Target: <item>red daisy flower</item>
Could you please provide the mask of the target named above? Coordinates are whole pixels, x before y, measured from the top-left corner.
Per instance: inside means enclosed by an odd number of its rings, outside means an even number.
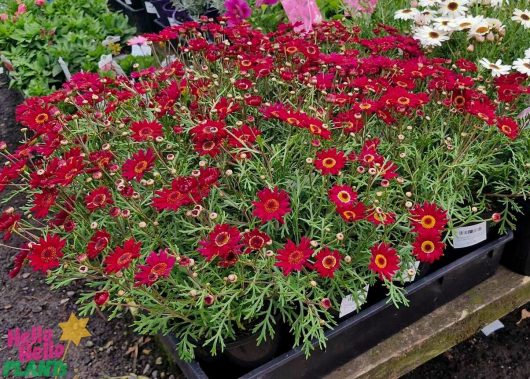
[[[166,250],[161,250],[158,255],[153,250],[146,260],[146,265],[139,265],[139,271],[135,275],[135,286],[139,286],[143,285],[150,286],[154,284],[160,278],[168,277],[176,262],[176,258],[168,254]]]
[[[370,271],[371,270],[377,274],[381,280],[388,279],[386,280],[391,280],[399,268],[400,259],[397,251],[388,244],[384,243],[378,243],[371,248],[371,257],[369,267]]]
[[[108,187],[102,186],[93,190],[85,196],[85,204],[88,210],[92,212],[98,209],[103,208],[108,205],[112,205],[113,203],[112,195]]]
[[[163,189],[155,191],[155,193],[158,197],[153,198],[152,204],[158,211],[169,210],[177,211],[181,207],[192,203],[193,201],[190,191],[196,186],[190,187],[184,184],[187,183],[186,178],[182,178],[177,178],[172,181],[172,185],[170,189]]]
[[[327,277],[332,278],[334,277],[334,273],[340,266],[340,262],[342,257],[338,250],[331,250],[327,248],[323,248],[315,257],[316,261],[314,267],[321,277]]]
[[[254,230],[247,232],[243,234],[243,241],[246,247],[244,252],[249,253],[253,251],[258,251],[261,249],[271,241],[271,239],[266,233],[262,232],[256,228]]]
[[[57,190],[44,189],[41,193],[36,193],[34,196],[34,206],[30,210],[35,218],[41,219],[47,216],[49,212],[51,206],[54,205],[58,194]]]
[[[291,271],[301,271],[308,259],[313,253],[311,247],[309,238],[303,236],[299,244],[297,245],[289,239],[283,249],[278,250],[276,266],[282,268],[284,276],[288,276]]]
[[[110,234],[104,229],[96,231],[89,241],[87,245],[86,253],[89,259],[93,259],[99,255],[102,251],[106,249],[110,241]]]
[[[317,152],[316,157],[314,164],[317,169],[320,170],[323,175],[337,175],[340,171],[345,166],[346,162],[346,157],[344,153],[335,149],[334,147],[330,149],[324,150]]]
[[[140,150],[124,163],[122,169],[124,178],[128,180],[136,179],[138,182],[142,179],[145,173],[151,169],[154,163],[155,159],[154,153],[152,149],[148,149],[146,150]]]
[[[256,139],[261,133],[257,128],[252,128],[247,125],[243,125],[239,128],[235,129],[234,128],[229,136],[228,141],[231,146],[239,148],[246,147],[251,147],[255,143]]]
[[[413,243],[413,248],[412,252],[419,261],[423,262],[432,263],[440,258],[443,254],[444,244],[441,240],[440,232],[430,230],[432,231],[423,232],[417,235],[416,239]]]
[[[366,217],[366,207],[363,203],[359,202],[356,204],[337,208],[337,211],[344,221],[349,222],[353,222],[361,220]]]
[[[116,247],[114,251],[106,257],[104,261],[105,267],[105,271],[107,274],[116,273],[129,266],[133,259],[140,257],[140,252],[142,244],[141,242],[137,242],[132,238],[125,241],[122,247]]]
[[[3,240],[5,241],[9,240],[13,232],[16,228],[18,223],[21,219],[21,215],[13,212],[4,211],[0,216],[0,232],[4,233]]]
[[[369,221],[375,225],[389,225],[395,223],[396,219],[396,217],[395,213],[391,212],[385,212],[381,210],[377,209],[375,209],[368,215],[367,220]]]
[[[220,121],[207,120],[196,126],[190,130],[190,134],[193,136],[194,142],[211,141],[218,141],[222,139],[227,136],[226,125],[224,122]]]
[[[353,205],[357,199],[357,193],[350,186],[346,185],[335,185],[328,191],[328,195],[331,201],[338,207],[344,207]]]
[[[410,210],[411,221],[414,231],[421,233],[431,230],[440,232],[439,231],[443,230],[447,223],[447,212],[433,203],[424,202],[423,205],[417,205]]]
[[[28,259],[30,264],[35,271],[40,271],[45,272],[51,269],[59,267],[61,258],[63,257],[62,249],[65,247],[66,241],[61,239],[58,235],[50,234],[43,238],[41,237],[38,242],[31,245],[29,252]]]
[[[210,233],[206,239],[200,241],[199,243],[201,247],[196,250],[209,260],[217,256],[222,258],[226,258],[230,252],[238,254],[241,247],[240,240],[241,242],[241,236],[238,229],[228,224],[219,224],[214,227],[214,230]]]
[[[253,201],[254,208],[253,215],[259,218],[264,223],[270,220],[275,219],[279,221],[282,225],[284,222],[283,217],[291,211],[290,205],[290,201],[288,193],[275,187],[273,190],[266,188],[258,192],[257,195],[260,201]]]
[[[516,121],[510,118],[506,117],[502,117],[502,118],[497,119],[497,126],[499,130],[509,138],[513,140],[515,140],[518,136],[520,132],[520,129]]]
[[[155,138],[163,136],[162,124],[157,121],[140,121],[138,122],[133,122],[130,128],[132,132],[131,138],[135,141],[139,142],[157,139]]]

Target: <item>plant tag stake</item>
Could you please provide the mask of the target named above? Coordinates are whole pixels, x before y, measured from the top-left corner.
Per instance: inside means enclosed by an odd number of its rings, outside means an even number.
[[[71,74],[65,61],[64,61],[62,57],[59,57],[58,62],[62,70],[65,75],[67,81],[71,79]]]
[[[156,14],[157,17],[160,17],[156,9],[152,3],[148,1],[145,1],[145,8],[147,12],[147,13]]]
[[[487,233],[486,222],[484,222],[477,224],[465,227],[456,228],[454,232],[453,239],[453,244],[454,248],[462,248],[472,246],[483,241],[487,240]]]
[[[353,312],[358,309],[358,304],[353,297],[353,295],[349,295],[343,298],[341,302],[339,314],[339,318],[347,315]],[[359,304],[359,306],[366,301],[367,296],[369,287],[368,285],[364,287],[364,291],[357,291],[357,297]]]
[[[131,55],[134,56],[151,56],[152,51],[150,46],[146,45],[148,44],[143,44],[139,45],[135,44],[136,45],[132,45]]]

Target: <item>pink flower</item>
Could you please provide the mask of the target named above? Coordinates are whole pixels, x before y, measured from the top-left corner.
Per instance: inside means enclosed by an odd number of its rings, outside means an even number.
[[[225,14],[228,18],[228,24],[231,26],[236,25],[240,23],[245,19],[250,18],[252,11],[246,0],[225,0],[225,4],[226,12]]]
[[[8,20],[8,15],[5,13],[1,13],[0,16],[0,21],[4,21]]]
[[[320,23],[322,20],[322,16],[315,0],[280,0],[291,24],[302,23],[294,29],[297,32],[312,30],[312,25]]]
[[[17,16],[21,15],[25,13],[26,13],[27,9],[25,4],[20,4],[19,3],[18,8],[15,14]]]
[[[46,2],[46,0],[35,0],[35,5],[41,7],[39,6],[43,6]]]
[[[147,39],[145,37],[141,36],[134,36],[127,41],[127,43],[129,46],[138,45],[142,45],[146,43],[147,41]]]
[[[374,11],[378,2],[378,0],[344,0],[344,2],[347,8],[351,10],[353,14],[359,13],[363,14],[372,14]]]

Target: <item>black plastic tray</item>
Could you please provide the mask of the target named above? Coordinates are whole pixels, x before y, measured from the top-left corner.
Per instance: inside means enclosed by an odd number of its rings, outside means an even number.
[[[511,270],[524,275],[530,276],[530,200],[520,201],[523,213],[518,219],[514,233],[514,239],[508,245],[506,251],[503,255],[501,263]]]
[[[118,11],[122,11],[129,19],[129,24],[137,28],[138,33],[143,33],[154,32],[155,28],[144,7],[135,8],[121,0],[109,0],[108,2],[111,9]]]
[[[334,329],[327,332],[327,346],[325,351],[318,348],[318,342],[314,342],[315,349],[308,360],[299,348],[292,349],[280,355],[263,365],[240,376],[245,379],[270,378],[319,378],[352,359],[426,315],[442,305],[450,301],[493,275],[498,268],[505,245],[514,238],[511,232],[492,241],[484,242],[471,252],[452,262],[446,266],[407,286],[406,290],[410,305],[397,308],[383,300],[367,308],[350,318],[339,323]],[[180,360],[175,350],[176,339],[171,336],[163,336],[158,338],[188,379],[222,378],[232,377],[227,370],[213,370],[195,361],[190,363]]]

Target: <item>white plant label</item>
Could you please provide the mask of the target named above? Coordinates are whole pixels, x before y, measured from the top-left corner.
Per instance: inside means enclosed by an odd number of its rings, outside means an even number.
[[[352,295],[349,295],[343,298],[341,302],[339,314],[339,318],[347,315],[357,310],[358,306]],[[369,287],[368,285],[364,287],[364,291],[358,291],[357,296],[359,302],[359,306],[363,304],[366,300],[368,292]]]
[[[59,56],[58,62],[64,74],[65,74],[66,80],[70,80],[71,78],[71,74],[66,63],[61,56],[60,58]]]
[[[170,25],[171,26],[177,26],[180,24],[174,19],[176,18],[170,17],[167,18]]]
[[[487,233],[486,222],[484,222],[477,224],[465,227],[456,228],[454,232],[453,239],[453,244],[454,248],[463,248],[471,246],[486,240],[487,238]]]
[[[156,9],[152,3],[148,1],[145,1],[145,8],[147,12],[147,13],[156,14],[158,18],[159,17],[160,17]]]
[[[131,55],[134,56],[150,56],[152,53],[151,47],[146,44],[141,44],[143,45],[132,45]]]

